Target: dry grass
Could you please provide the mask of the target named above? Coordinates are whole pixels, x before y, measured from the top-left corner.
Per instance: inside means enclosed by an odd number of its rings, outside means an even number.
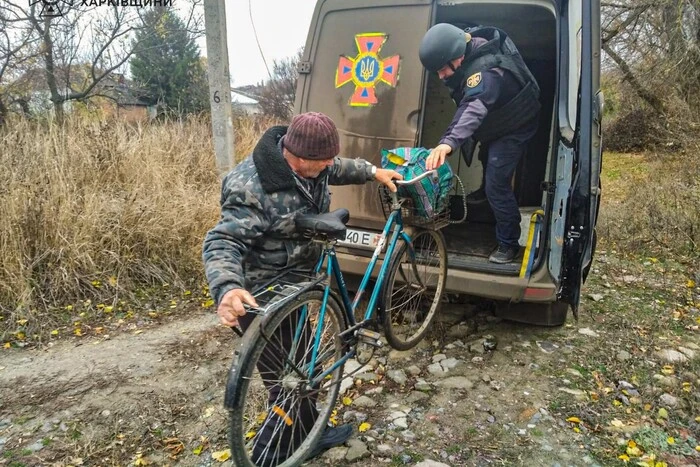
[[[598,230],[603,241],[623,251],[654,255],[675,256],[679,259],[700,266],[700,165],[696,162],[700,156],[700,147],[695,146],[694,150],[681,154],[662,154],[654,153],[634,154],[606,153],[604,157],[602,180],[603,184],[603,195]]]
[[[215,167],[210,124],[206,119],[192,119],[188,121],[139,126],[128,125],[120,122],[68,121],[64,127],[40,125],[24,121],[14,122],[0,134],[0,256],[0,317],[8,326],[21,316],[26,318],[78,299],[95,298],[106,301],[127,295],[137,287],[149,284],[181,284],[202,279],[201,242],[205,233],[218,219],[220,180]],[[239,119],[236,123],[236,151],[239,156],[248,154],[260,133],[270,122]]]

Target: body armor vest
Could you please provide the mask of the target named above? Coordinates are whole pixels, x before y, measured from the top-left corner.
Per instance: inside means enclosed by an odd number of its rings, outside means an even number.
[[[495,27],[484,27],[480,26],[466,30],[471,36],[485,38],[488,42],[481,46],[472,50],[461,66],[464,70],[465,79],[476,73],[485,71],[497,67],[512,73],[521,88],[517,95],[509,101],[497,108],[490,111],[480,126],[474,134],[474,139],[484,143],[497,139],[513,132],[537,117],[541,105],[539,101],[540,90],[537,82],[525,64],[515,45],[505,32]],[[452,97],[459,104],[464,94],[465,80],[462,80],[459,87],[452,90]]]

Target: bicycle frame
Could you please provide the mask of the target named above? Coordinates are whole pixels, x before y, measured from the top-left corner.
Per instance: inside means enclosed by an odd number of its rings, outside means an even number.
[[[319,322],[323,323],[331,285],[331,276],[336,280],[349,327],[342,334],[351,333],[373,318],[382,284],[389,268],[389,264],[399,237],[403,237],[409,246],[409,253],[414,260],[415,254],[410,238],[404,230],[401,214],[401,205],[396,194],[391,192],[392,200],[392,209],[370,261],[366,269],[359,287],[351,303],[335,251],[335,241],[326,242],[323,252],[315,268],[315,273],[319,274],[325,268],[326,281],[321,309],[319,315]],[[391,236],[386,251],[383,262],[379,270],[375,286],[371,294],[366,312],[362,321],[358,323],[355,318],[355,311],[358,306],[376,266],[390,232]],[[328,369],[309,382],[309,386],[314,387],[354,355],[353,348]],[[314,374],[323,327],[318,325],[316,332],[308,374]],[[302,325],[306,317],[304,308],[295,333],[295,341],[300,338]]]

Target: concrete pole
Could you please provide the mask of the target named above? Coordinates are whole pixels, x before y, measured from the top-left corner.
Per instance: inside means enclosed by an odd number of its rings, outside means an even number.
[[[225,0],[204,0],[204,9],[208,69],[209,93],[214,144],[217,167],[222,175],[229,171],[234,166],[234,141],[231,98],[231,91],[228,57],[225,5]]]

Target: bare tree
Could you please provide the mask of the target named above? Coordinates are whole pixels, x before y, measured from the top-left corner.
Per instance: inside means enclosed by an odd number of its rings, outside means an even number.
[[[697,90],[700,85],[700,11],[700,0],[622,0],[602,3],[603,25],[602,41],[604,50],[637,95],[659,115],[668,114],[669,97],[679,100],[697,116],[700,112],[700,99]]]
[[[98,6],[93,2],[60,2],[60,15],[47,15],[41,2],[19,3],[19,0],[4,0],[0,5],[0,16],[11,18],[15,27],[29,31],[27,41],[35,41],[39,49],[45,82],[57,119],[62,122],[64,114],[64,103],[70,101],[81,101],[101,94],[101,83],[114,73],[125,71],[125,65],[134,52],[133,32],[142,26],[140,8],[120,5],[118,1],[109,6],[102,5]],[[201,0],[188,0],[189,9],[184,13],[188,30],[201,34],[202,29]]]
[[[297,66],[302,56],[303,50],[299,50],[295,56],[280,60],[274,60],[273,65],[272,76],[264,85],[258,97],[259,103],[263,113],[285,120],[290,118],[293,112],[297,80],[298,76]]]
[[[38,57],[39,52],[36,39],[32,34],[31,26],[21,24],[21,18],[11,12],[0,8],[0,127],[4,125],[11,105],[22,100],[21,95],[21,90],[16,88],[16,78],[23,73],[27,66]],[[14,23],[20,23],[17,27]]]

